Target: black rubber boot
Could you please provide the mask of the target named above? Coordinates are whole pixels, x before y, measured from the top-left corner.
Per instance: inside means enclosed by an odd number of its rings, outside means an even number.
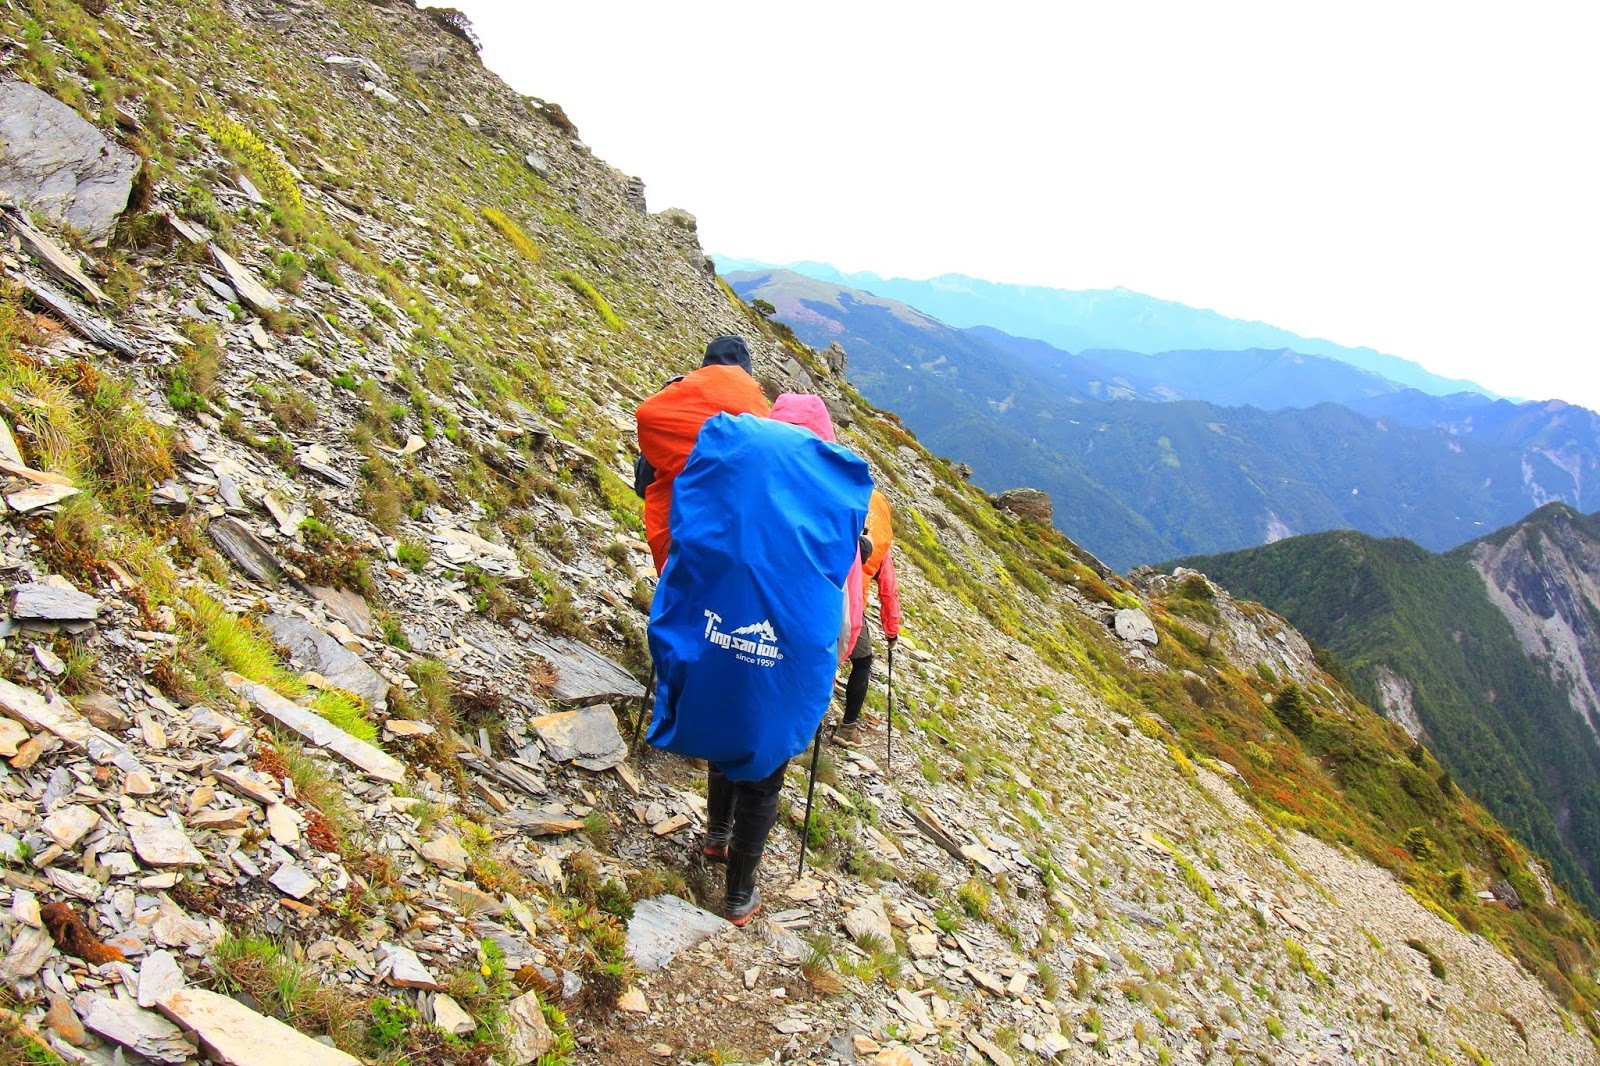
[[[714,827],[701,838],[701,852],[702,858],[709,862],[726,863],[728,858],[728,847],[731,834],[731,827],[725,827],[719,835]]]
[[[761,898],[756,882],[756,873],[762,857],[758,854],[754,857],[734,851],[729,853],[727,862],[724,916],[735,926],[743,926],[760,910]]]
[[[735,787],[716,767],[709,767],[708,772],[707,792],[708,818],[707,830],[701,841],[701,854],[704,859],[711,862],[722,863],[727,861],[729,843],[732,835],[735,803]]]

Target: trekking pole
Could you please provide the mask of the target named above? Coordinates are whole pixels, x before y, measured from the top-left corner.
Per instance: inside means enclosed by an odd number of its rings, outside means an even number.
[[[812,758],[810,768],[799,854],[799,866],[796,877],[803,875],[806,849],[809,835],[809,823],[812,811],[814,793],[819,759],[822,728],[820,724],[814,738]]]
[[[887,676],[888,696],[887,703],[886,767],[885,772],[886,776],[892,776],[893,705],[893,658],[894,642],[888,642]]]
[[[634,727],[634,733],[632,747],[637,752],[643,735],[646,718],[646,704],[651,701],[655,678],[655,668],[652,660],[650,672],[644,695],[641,697]]]

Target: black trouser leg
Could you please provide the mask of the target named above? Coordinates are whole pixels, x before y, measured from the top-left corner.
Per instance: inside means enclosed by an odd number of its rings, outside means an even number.
[[[757,859],[762,855],[767,838],[777,819],[778,798],[783,784],[787,760],[766,778],[752,782],[733,782],[731,786],[734,793],[733,814],[733,830],[730,852]]]
[[[707,836],[709,841],[719,844],[726,844],[731,837],[734,819],[736,787],[715,764],[708,764],[707,795]]]
[[[869,654],[861,658],[851,658],[850,663],[850,672],[846,683],[843,724],[852,724],[858,720],[864,705],[869,685],[873,662],[873,656]]]

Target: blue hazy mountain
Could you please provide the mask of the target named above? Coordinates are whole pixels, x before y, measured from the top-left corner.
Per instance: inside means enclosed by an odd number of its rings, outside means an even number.
[[[782,265],[716,255],[720,272],[782,269],[905,303],[957,328],[989,326],[1016,337],[1037,338],[1069,352],[1120,350],[1147,354],[1191,350],[1292,350],[1303,355],[1322,355],[1371,372],[1397,384],[1436,396],[1471,391],[1496,399],[1499,395],[1469,380],[1440,377],[1412,361],[1364,347],[1348,347],[1318,338],[1307,338],[1266,323],[1238,319],[1122,288],[1103,290],[1066,290],[1039,286],[997,283],[952,273],[929,279],[884,278],[872,272],[845,273],[828,264],[809,261]]]
[[[906,304],[787,270],[729,273],[727,280],[744,299],[767,301],[804,342],[820,348],[837,340],[849,354],[848,377],[872,403],[897,411],[930,449],[973,466],[975,482],[994,492],[1026,484],[1051,493],[1059,528],[1117,568],[1183,555],[1226,551],[1318,530],[1354,528],[1379,537],[1405,536],[1434,551],[1444,550],[1511,522],[1551,499],[1592,507],[1582,489],[1600,477],[1600,415],[1559,402],[1514,404],[1471,394],[1434,398],[1334,360],[1282,351],[1136,353],[1101,350],[1078,355],[988,329],[956,329]]]

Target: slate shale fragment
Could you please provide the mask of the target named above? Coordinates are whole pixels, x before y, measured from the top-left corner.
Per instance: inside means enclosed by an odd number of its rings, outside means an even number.
[[[20,621],[71,622],[92,621],[99,616],[99,603],[94,597],[73,589],[38,583],[28,583],[15,586],[11,591],[8,606],[11,617]]]
[[[231,517],[213,519],[207,526],[207,534],[228,559],[251,579],[265,585],[275,586],[285,577],[283,567],[271,550],[244,524]]]

